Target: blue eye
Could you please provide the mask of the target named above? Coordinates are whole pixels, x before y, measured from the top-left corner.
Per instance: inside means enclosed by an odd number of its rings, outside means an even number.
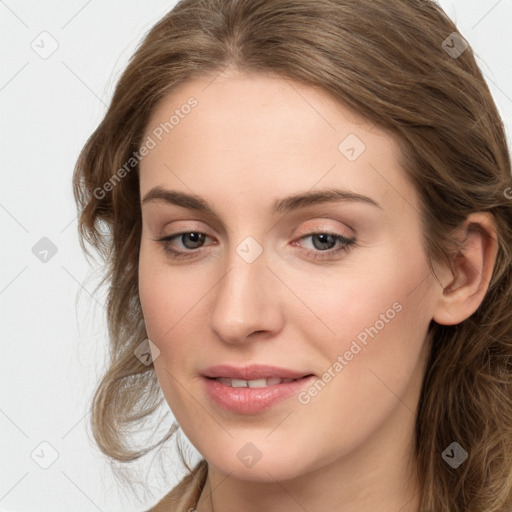
[[[183,233],[176,236],[181,239],[182,244],[188,249],[196,249],[202,246],[204,242],[206,236],[204,233],[196,232],[190,232],[186,233]],[[186,244],[190,241],[190,245]]]
[[[331,257],[341,251],[348,251],[355,242],[355,238],[348,238],[337,233],[319,232],[301,236],[300,240],[311,238],[312,245],[315,250],[306,249],[307,253],[311,253],[312,257],[318,259]]]
[[[197,254],[201,253],[206,241],[210,237],[204,233],[190,231],[175,234],[156,240],[162,244],[166,254],[172,258],[177,259],[183,259],[195,257]],[[323,259],[331,258],[342,251],[348,251],[351,246],[355,243],[355,239],[346,237],[337,233],[321,232],[315,232],[303,236],[298,240],[303,240],[311,238],[312,248],[301,248],[307,255],[316,259]],[[175,245],[178,240],[183,248],[176,248]]]
[[[163,244],[164,251],[170,256],[176,258],[184,258],[191,257],[196,250],[201,248],[204,244],[206,238],[210,238],[205,233],[199,232],[193,232],[185,232],[179,233],[157,240]],[[179,240],[185,249],[186,250],[177,249],[173,248],[172,245],[175,240]],[[193,254],[186,254],[191,253]]]

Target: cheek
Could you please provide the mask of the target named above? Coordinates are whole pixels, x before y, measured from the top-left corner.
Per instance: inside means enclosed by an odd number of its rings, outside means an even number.
[[[154,257],[148,258],[142,249],[139,261],[139,295],[148,337],[159,348],[160,354],[154,361],[155,371],[162,391],[175,416],[181,419],[187,416],[186,411],[192,406],[186,402],[187,395],[182,395],[183,385],[179,384],[187,378],[188,368],[187,364],[197,352],[193,345],[198,333],[190,330],[192,325],[198,326],[197,322],[190,323],[201,311],[201,297],[205,292],[199,285],[200,280],[197,275],[184,276],[182,272],[173,272],[170,267],[160,262],[161,258]]]
[[[428,277],[430,273],[426,258],[418,243],[418,248],[408,251],[405,256],[401,250],[392,250],[380,254],[374,261],[379,261],[378,265],[367,262],[360,267],[366,269],[363,274],[355,269],[331,280],[322,282],[321,286],[309,287],[309,292],[302,297],[312,311],[318,312],[319,321],[309,318],[309,322],[295,314],[291,314],[309,341],[324,357],[325,371],[344,376],[336,379],[339,386],[352,390],[350,395],[368,399],[372,393],[380,392],[391,394],[386,386],[398,393],[405,392],[407,386],[420,362],[432,314],[434,285]],[[379,381],[379,376],[385,383]]]
[[[392,346],[405,337],[413,340],[417,326],[421,330],[429,314],[425,286],[415,290],[420,278],[414,269],[409,274],[405,268],[403,272],[393,274],[388,272],[378,280],[360,279],[356,281],[347,280],[339,287],[329,289],[325,287],[315,306],[331,329],[331,339],[348,340],[358,340],[363,345],[376,337],[388,339]],[[337,348],[348,348],[342,346]]]
[[[139,274],[138,279],[139,295],[148,337],[160,350],[163,355],[169,348],[165,340],[175,339],[176,331],[179,330],[180,321],[198,300],[195,286],[188,280],[188,286],[184,283],[180,273],[172,272],[169,266],[164,264],[161,257],[157,258],[147,250],[141,249],[139,264]]]
[[[322,319],[335,333],[330,332],[318,322],[301,322],[303,334],[323,357],[324,365],[319,380],[299,397],[299,418],[329,417],[330,421],[314,425],[316,433],[341,452],[363,441],[382,425],[397,407],[404,421],[408,421],[417,403],[417,395],[421,386],[426,350],[425,339],[429,323],[429,291],[426,282],[417,286],[425,278],[424,269],[405,264],[394,271],[390,270],[371,279],[349,279],[324,287],[321,294],[309,295],[311,309],[322,312]]]

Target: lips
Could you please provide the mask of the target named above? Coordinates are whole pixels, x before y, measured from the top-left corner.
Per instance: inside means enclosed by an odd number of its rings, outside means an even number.
[[[206,392],[212,401],[219,407],[230,412],[240,414],[257,414],[275,406],[279,403],[296,395],[306,386],[310,384],[315,378],[311,373],[272,366],[262,365],[254,365],[242,367],[237,367],[229,365],[220,365],[209,368],[202,372]]]

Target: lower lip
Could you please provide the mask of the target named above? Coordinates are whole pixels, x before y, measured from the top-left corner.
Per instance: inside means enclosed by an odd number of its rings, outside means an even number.
[[[246,387],[240,388],[227,386],[213,379],[204,377],[207,392],[212,400],[220,407],[231,412],[243,414],[252,414],[261,412],[270,408],[284,400],[298,394],[302,388],[311,383],[316,378],[313,376],[309,376],[294,381],[261,388],[252,388]]]

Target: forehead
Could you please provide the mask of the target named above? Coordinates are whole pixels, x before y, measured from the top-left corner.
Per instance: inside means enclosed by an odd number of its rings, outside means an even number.
[[[355,191],[373,195],[380,203],[398,206],[397,199],[410,203],[415,202],[414,192],[399,164],[399,148],[391,135],[338,102],[321,89],[276,76],[231,74],[206,76],[183,84],[163,98],[153,113],[146,127],[144,139],[152,138],[156,145],[141,162],[141,192],[156,185],[166,185],[204,195],[233,191],[234,187],[261,202],[272,190],[277,196],[314,187],[343,187]]]
[[[215,139],[218,148],[234,148],[242,137],[252,137],[254,144],[243,149],[247,151],[264,141],[268,146],[275,140],[275,145],[298,142],[308,137],[326,138],[325,145],[335,143],[349,125],[362,134],[370,129],[378,136],[386,138],[386,134],[356,113],[341,105],[320,88],[308,86],[286,78],[272,75],[231,73],[218,76],[210,75],[184,83],[163,98],[154,111],[146,127],[147,135],[160,125],[171,122],[163,136],[178,143],[189,137],[187,126],[193,124],[194,135],[204,145]],[[192,109],[186,106],[192,102],[196,103]]]

